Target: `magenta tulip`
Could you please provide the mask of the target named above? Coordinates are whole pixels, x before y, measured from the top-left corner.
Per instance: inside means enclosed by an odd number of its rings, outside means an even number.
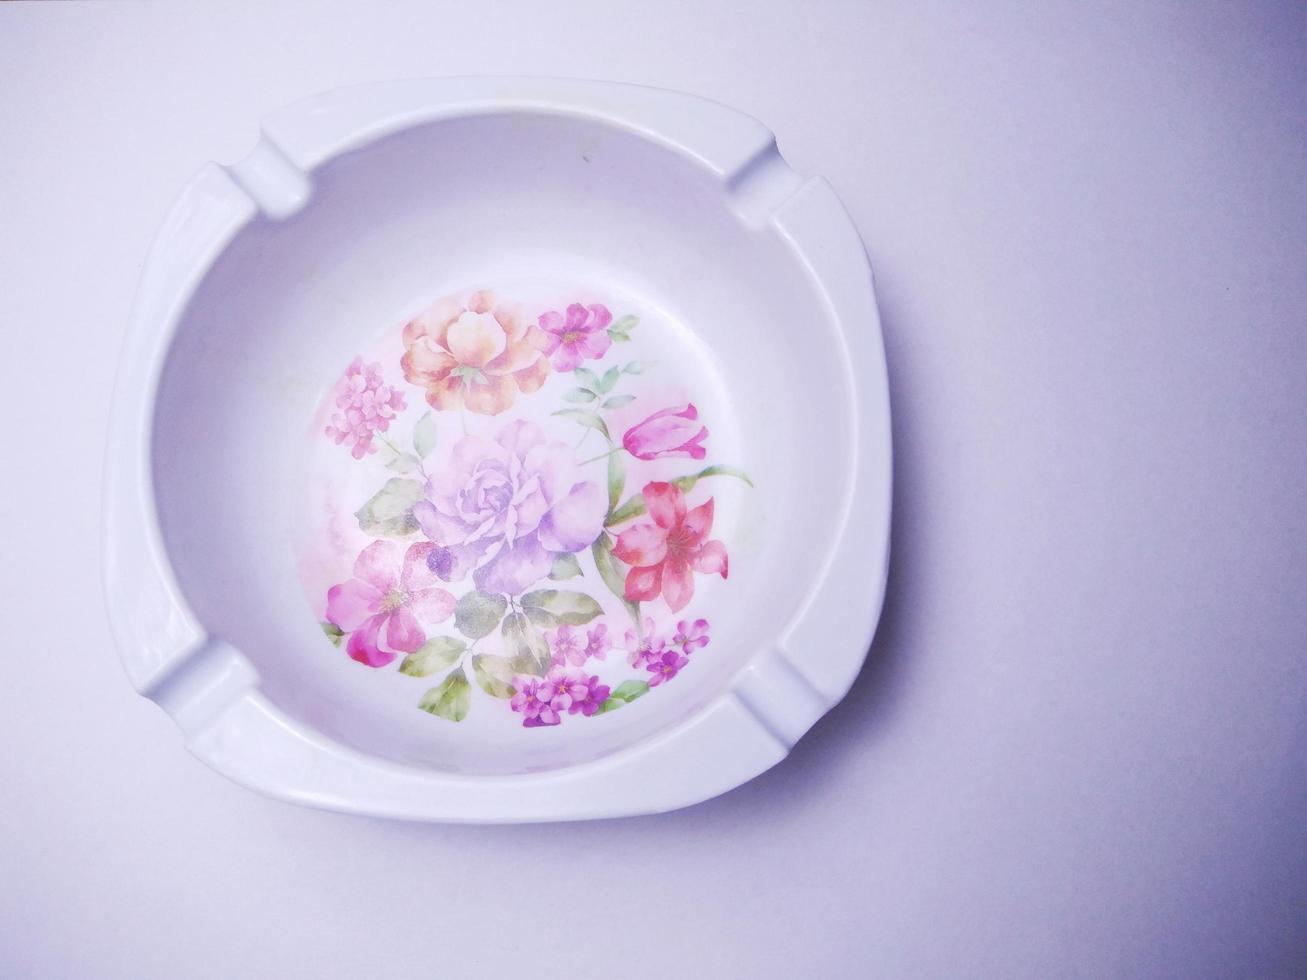
[[[663,457],[684,456],[699,460],[705,457],[706,451],[702,445],[708,434],[708,429],[697,421],[699,413],[691,402],[680,409],[668,408],[651,415],[627,431],[623,438],[623,445],[629,453],[639,459],[648,461]]]

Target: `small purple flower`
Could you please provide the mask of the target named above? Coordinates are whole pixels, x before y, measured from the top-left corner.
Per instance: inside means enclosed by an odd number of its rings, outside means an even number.
[[[555,665],[549,669],[544,679],[540,681],[535,694],[539,700],[546,703],[553,712],[559,715],[570,708],[573,701],[572,690],[574,683],[568,671],[561,665]]]
[[[597,675],[586,676],[583,672],[572,672],[568,680],[571,703],[567,710],[571,715],[579,712],[588,717],[594,715],[610,695],[610,687],[600,683]]]
[[[551,663],[558,667],[570,663],[576,666],[583,666],[587,658],[587,650],[584,644],[585,637],[582,631],[567,624],[562,624],[555,633],[545,635],[552,649]]]
[[[682,652],[688,656],[697,648],[701,648],[709,643],[709,625],[707,620],[699,619],[692,622],[685,620],[678,622],[676,631],[672,643],[681,648]]]
[[[654,633],[654,621],[646,616],[644,623],[644,634],[643,641],[632,628],[625,631],[625,641],[628,663],[632,666],[638,668],[646,666],[660,658],[666,645],[665,640]]]
[[[675,677],[680,670],[690,662],[688,657],[673,650],[666,650],[657,659],[650,662],[646,668],[652,675],[648,681],[649,687],[655,687]]]
[[[561,719],[557,711],[550,703],[555,695],[553,690],[545,691],[546,682],[530,675],[518,675],[513,678],[513,685],[517,693],[511,698],[510,705],[513,711],[524,714],[523,727],[541,727],[558,725]]]
[[[608,651],[612,645],[611,641],[607,636],[607,625],[602,623],[587,632],[586,657],[592,657],[598,660],[605,660]]]

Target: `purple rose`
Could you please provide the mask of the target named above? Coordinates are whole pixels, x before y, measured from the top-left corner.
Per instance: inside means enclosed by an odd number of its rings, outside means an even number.
[[[601,532],[607,509],[607,493],[598,483],[582,480],[572,450],[563,443],[549,443],[539,426],[517,420],[502,428],[494,442],[477,435],[465,435],[454,448],[450,458],[428,481],[425,498],[412,511],[424,534],[441,548],[428,564],[446,582],[462,578],[473,568],[473,580],[479,591],[517,595],[550,572],[554,554],[575,552],[591,545]]]

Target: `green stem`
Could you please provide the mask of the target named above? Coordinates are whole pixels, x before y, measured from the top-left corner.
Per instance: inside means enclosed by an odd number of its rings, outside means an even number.
[[[407,454],[402,450],[391,440],[377,431],[376,435],[395,455],[397,459],[402,456]],[[417,459],[417,471],[424,480],[428,479],[422,459]],[[416,455],[413,456],[416,460]]]
[[[615,447],[606,452],[586,460],[579,464],[577,464],[583,466],[590,463],[605,459],[617,453],[625,451],[624,447]]]

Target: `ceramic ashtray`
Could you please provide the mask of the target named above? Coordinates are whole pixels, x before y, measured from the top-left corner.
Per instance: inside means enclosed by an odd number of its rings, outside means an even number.
[[[106,487],[106,574],[111,616],[131,682],[176,719],[192,752],[232,779],[278,798],[367,814],[441,821],[564,820],[668,810],[716,795],[771,767],[850,686],[864,659],[883,599],[891,486],[887,382],[871,275],[858,234],[829,185],[791,170],[766,127],[742,113],[689,96],[638,87],[563,80],[449,79],[382,84],[334,92],[273,113],[244,161],[205,167],[183,192],[149,256],[120,372]]]

